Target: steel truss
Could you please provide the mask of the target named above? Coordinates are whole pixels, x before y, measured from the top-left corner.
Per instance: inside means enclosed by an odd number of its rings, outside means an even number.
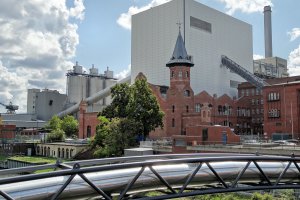
[[[228,68],[232,71],[240,76],[258,88],[261,89],[265,86],[270,85],[264,81],[264,80],[260,78],[248,71],[244,68],[226,56],[222,55],[221,60],[222,65],[226,66]]]
[[[2,170],[0,174],[30,171],[34,171],[41,168],[60,168],[61,170],[46,173],[25,175],[21,176],[4,178],[0,179],[0,195],[5,199],[12,200],[21,197],[9,191],[5,191],[5,188],[11,189],[13,183],[20,184],[25,181],[39,180],[42,185],[47,178],[60,177],[64,177],[64,182],[58,185],[55,189],[47,190],[47,195],[51,194],[51,197],[47,196],[47,199],[59,199],[63,198],[67,187],[71,185],[74,178],[78,177],[93,190],[97,194],[104,199],[111,200],[113,196],[117,194],[118,199],[124,199],[133,198],[139,196],[129,196],[147,190],[159,190],[163,189],[169,191],[169,193],[154,197],[142,197],[139,199],[166,199],[207,194],[259,190],[284,189],[293,189],[300,188],[300,184],[299,180],[300,170],[298,163],[300,160],[293,155],[291,157],[275,156],[243,155],[217,154],[187,154],[183,155],[166,155],[135,157],[114,158],[65,163],[57,163],[54,165],[47,165],[36,167],[26,167],[18,169]],[[113,189],[95,182],[88,174],[98,172],[114,172],[111,174],[122,173],[127,176],[126,183]],[[186,168],[181,170],[180,165],[189,166],[191,170],[185,173]],[[135,169],[134,173],[129,174],[123,170]],[[150,181],[155,179],[154,183],[147,184],[147,180]],[[237,172],[235,162],[240,167]],[[146,178],[151,173],[151,180]],[[147,170],[147,176],[142,177]],[[125,177],[120,174],[120,180]],[[173,168],[179,167],[177,171]]]

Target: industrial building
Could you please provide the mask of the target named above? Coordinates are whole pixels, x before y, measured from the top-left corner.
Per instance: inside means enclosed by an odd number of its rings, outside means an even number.
[[[218,11],[192,0],[174,0],[169,2],[142,12],[132,16],[132,23],[131,76],[132,82],[140,71],[145,75],[150,83],[158,85],[164,85],[169,86],[170,71],[164,67],[170,58],[170,54],[174,47],[174,41],[176,40],[179,26],[181,27],[182,34],[186,47],[189,51],[191,59],[196,64],[191,70],[191,86],[196,94],[205,90],[211,95],[216,94],[220,96],[225,93],[231,96],[236,96],[238,83],[245,81],[240,76],[221,66],[221,56],[224,55],[230,58],[253,74],[253,57],[252,34],[252,26],[244,22]]]
[[[287,60],[279,57],[266,57],[268,58],[258,59],[253,61],[253,73],[259,77],[266,79],[273,78],[281,78],[288,77],[287,66]]]
[[[117,80],[113,78],[113,71],[110,71],[108,67],[104,74],[99,74],[98,69],[93,66],[89,69],[89,73],[86,73],[81,65],[79,65],[77,61],[75,66],[73,66],[73,70],[69,70],[66,75],[67,77],[67,103],[66,107],[72,106],[89,97],[98,92],[115,83]],[[88,112],[98,112],[102,110],[105,106],[110,104],[111,100],[110,95],[100,100],[91,104],[87,107]]]
[[[44,90],[34,89],[29,89],[28,92],[27,108],[27,112],[30,113],[35,114],[37,119],[47,121],[53,117],[51,116],[53,116],[64,109],[66,103],[67,97],[65,94],[61,94],[56,90],[42,89]]]

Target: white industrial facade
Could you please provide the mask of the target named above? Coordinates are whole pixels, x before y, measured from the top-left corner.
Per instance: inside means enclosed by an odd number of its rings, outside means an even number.
[[[181,32],[184,38],[187,51],[192,57],[193,62],[195,66],[191,68],[191,85],[195,93],[205,90],[211,95],[215,94],[220,95],[226,93],[232,96],[236,96],[237,90],[233,87],[237,87],[237,83],[245,80],[224,67],[221,67],[221,55],[225,55],[239,64],[252,73],[253,70],[252,26],[248,24],[223,13],[208,7],[193,0],[174,0],[172,1],[150,9],[137,14],[132,17],[132,42],[131,63],[132,67],[131,78],[133,81],[139,72],[143,72],[150,83],[160,85],[169,85],[169,68],[166,67],[166,63],[170,60],[175,44],[178,33],[178,23],[181,23]]]
[[[67,94],[68,98],[67,107],[74,105],[86,98],[91,96],[98,92],[115,83],[117,80],[113,78],[113,72],[108,69],[102,74],[98,74],[98,69],[93,66],[89,69],[89,73],[84,72],[82,67],[76,62],[76,66],[73,66],[73,70],[69,70],[67,74]],[[88,112],[97,112],[102,110],[103,108],[111,103],[111,96],[107,96],[99,101],[88,106]]]

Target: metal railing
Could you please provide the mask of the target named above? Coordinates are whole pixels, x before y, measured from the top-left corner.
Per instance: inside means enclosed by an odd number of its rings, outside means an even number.
[[[183,155],[167,155],[114,158],[63,163],[42,166],[0,171],[3,174],[12,172],[17,173],[21,171],[32,171],[43,168],[61,168],[62,170],[45,173],[4,178],[0,179],[0,195],[6,199],[28,198],[35,199],[56,199],[71,198],[75,196],[87,196],[92,194],[109,200],[116,195],[120,199],[140,197],[135,195],[141,191],[160,190],[166,190],[170,193],[154,197],[141,197],[148,199],[165,199],[205,194],[257,190],[273,189],[300,188],[299,178],[300,170],[298,163],[300,158],[293,157],[246,155],[223,154],[187,154]]]

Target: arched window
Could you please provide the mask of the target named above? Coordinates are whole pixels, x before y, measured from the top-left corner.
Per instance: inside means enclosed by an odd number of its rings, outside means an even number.
[[[60,157],[64,158],[65,156],[65,151],[63,147],[62,150],[62,156]]]
[[[172,118],[172,127],[175,127],[175,120],[176,119]]]
[[[189,78],[189,73],[190,72],[186,71],[186,78]]]
[[[48,147],[47,151],[47,155],[49,158],[50,154],[50,147]]]
[[[69,159],[69,149],[66,149],[66,159]]]
[[[171,71],[171,78],[174,78],[175,74],[175,72],[173,71]]]
[[[185,90],[184,92],[184,96],[185,96],[189,97],[190,95],[190,91],[189,90]]]
[[[186,105],[186,110],[187,114],[189,111],[189,107],[190,106]]]
[[[174,114],[175,110],[175,105],[173,105],[172,107],[172,111]]]
[[[48,148],[44,147],[44,156],[47,156],[47,149]]]
[[[182,78],[182,71],[179,71],[178,77],[181,78]]]
[[[56,157],[60,158],[61,156],[61,151],[59,147],[58,150],[58,156]]]

